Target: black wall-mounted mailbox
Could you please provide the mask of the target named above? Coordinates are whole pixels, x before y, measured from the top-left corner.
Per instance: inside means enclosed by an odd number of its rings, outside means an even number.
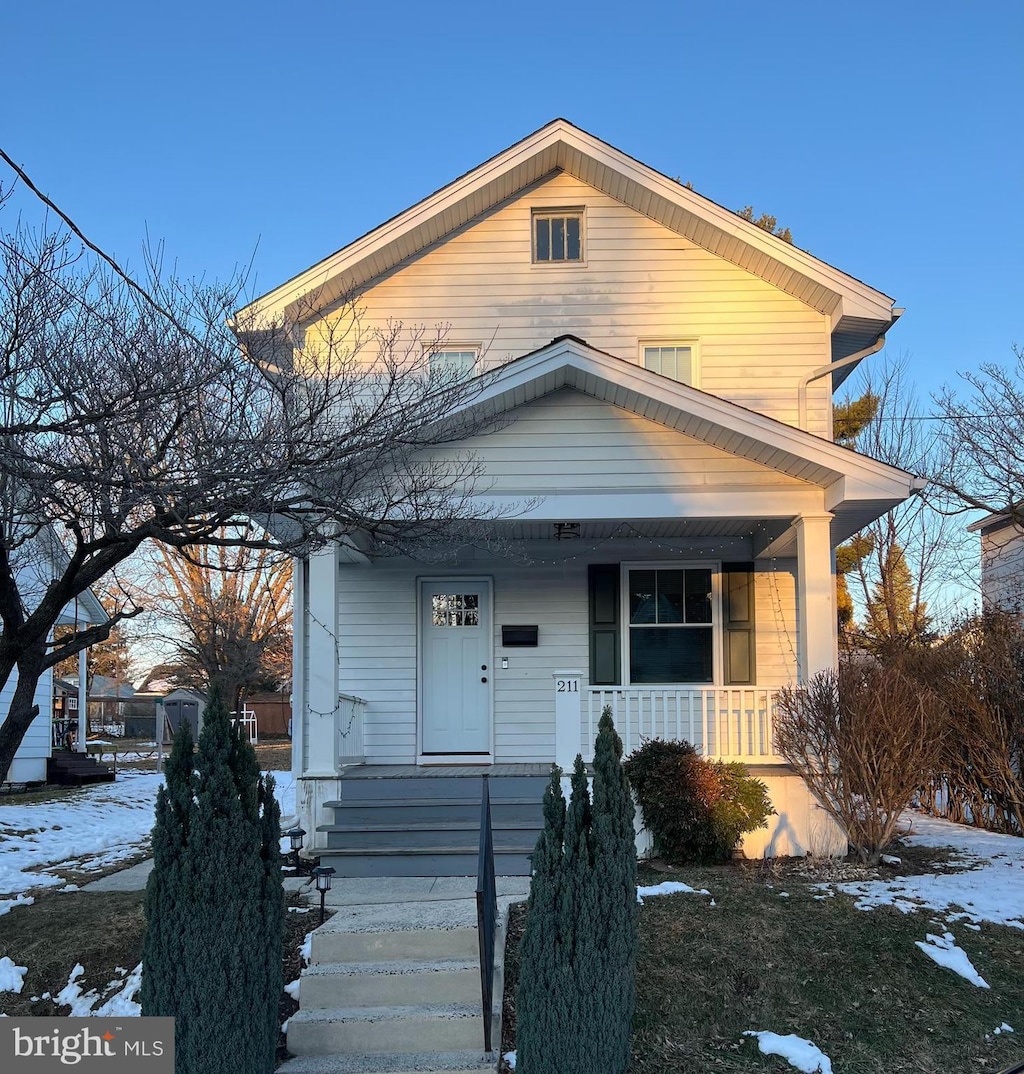
[[[538,647],[538,625],[502,625],[502,647]]]

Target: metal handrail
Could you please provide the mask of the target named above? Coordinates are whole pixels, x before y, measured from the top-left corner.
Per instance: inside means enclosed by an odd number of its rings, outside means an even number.
[[[484,773],[482,780],[481,814],[476,894],[482,1009],[484,1024],[484,1048],[487,1053],[492,1053],[492,1035],[493,1019],[492,1015],[497,915],[496,884],[488,776]]]

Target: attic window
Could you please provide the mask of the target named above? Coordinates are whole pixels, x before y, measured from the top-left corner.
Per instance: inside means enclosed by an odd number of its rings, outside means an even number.
[[[542,264],[583,261],[583,209],[535,211],[533,215],[533,262]]]
[[[428,369],[432,378],[452,378],[459,379],[471,377],[474,373],[474,369],[479,355],[479,348],[475,346],[443,347],[428,352]]]
[[[695,340],[684,341],[672,340],[668,341],[645,341],[641,343],[641,358],[644,368],[661,375],[692,386],[697,386],[699,368],[697,344]]]

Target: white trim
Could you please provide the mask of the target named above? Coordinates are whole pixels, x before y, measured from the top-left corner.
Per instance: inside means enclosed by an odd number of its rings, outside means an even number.
[[[482,768],[494,764],[493,752],[477,754],[425,754],[417,752],[416,765],[423,767],[441,766],[450,765],[477,766]]]
[[[489,575],[446,575],[417,575],[415,605],[416,627],[416,747],[418,764],[465,763],[493,763],[495,729],[494,721],[494,578]],[[450,582],[481,584],[488,586],[487,621],[484,625],[484,636],[489,639],[487,684],[488,728],[487,750],[479,753],[447,754],[425,753],[423,747],[423,675],[424,665],[422,632],[423,614],[423,592],[424,586]]]
[[[676,686],[710,687],[721,686],[724,680],[722,635],[723,627],[722,591],[721,586],[722,560],[673,560],[627,561],[620,562],[620,621],[622,625],[620,644],[621,675],[623,688],[653,689]],[[691,624],[695,628],[710,626],[712,630],[712,681],[707,683],[668,683],[664,684],[632,683],[630,675],[630,647],[629,574],[630,570],[709,570],[711,574],[712,596],[712,620],[710,624]],[[597,687],[594,689],[610,689],[615,687]]]

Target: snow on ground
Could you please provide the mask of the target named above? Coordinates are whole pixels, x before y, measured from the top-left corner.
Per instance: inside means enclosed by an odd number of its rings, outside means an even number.
[[[24,977],[27,972],[27,967],[16,965],[9,957],[5,956],[0,959],[0,992],[21,993],[23,985]]]
[[[706,889],[698,890],[684,883],[675,881],[665,881],[656,885],[650,886],[638,886],[637,891],[637,902],[643,905],[645,897],[658,896],[679,893],[689,893],[707,895],[712,894]]]
[[[76,890],[51,871],[54,866],[86,872],[99,871],[147,849],[153,823],[157,790],[164,780],[161,774],[122,770],[114,783],[95,784],[52,801],[18,804],[14,798],[0,806],[0,916],[17,905],[33,901],[24,894],[32,888],[58,888]],[[277,796],[283,818],[295,814],[295,785],[290,772],[274,772]],[[287,839],[282,839],[282,849],[287,849]]]
[[[915,876],[899,876],[884,880],[818,885],[857,896],[856,907],[865,911],[887,904],[906,912],[926,907],[943,913],[949,921],[988,922],[1024,929],[1024,838],[987,832],[921,814],[909,814],[904,818],[912,820],[913,830],[903,840],[911,845],[953,849],[952,868],[964,871],[944,871]]]
[[[106,1016],[119,1016],[136,1017],[141,1014],[141,1007],[135,998],[141,986],[142,966],[140,962],[126,979],[116,978],[101,991],[91,990],[84,993],[77,981],[85,972],[82,964],[77,964],[70,973],[67,985],[53,997],[57,1003],[69,1005],[71,1017]],[[100,1004],[101,995],[108,997]],[[121,970],[122,975],[128,971]]]
[[[767,1055],[777,1055],[783,1057],[792,1066],[804,1074],[832,1074],[833,1069],[830,1059],[815,1045],[810,1041],[793,1034],[783,1036],[769,1031],[745,1031],[743,1035],[757,1037],[760,1053]]]
[[[951,970],[977,986],[988,989],[989,985],[978,973],[964,950],[956,945],[953,935],[947,932],[942,936],[927,934],[926,941],[915,941],[916,945],[930,958],[939,965]]]

